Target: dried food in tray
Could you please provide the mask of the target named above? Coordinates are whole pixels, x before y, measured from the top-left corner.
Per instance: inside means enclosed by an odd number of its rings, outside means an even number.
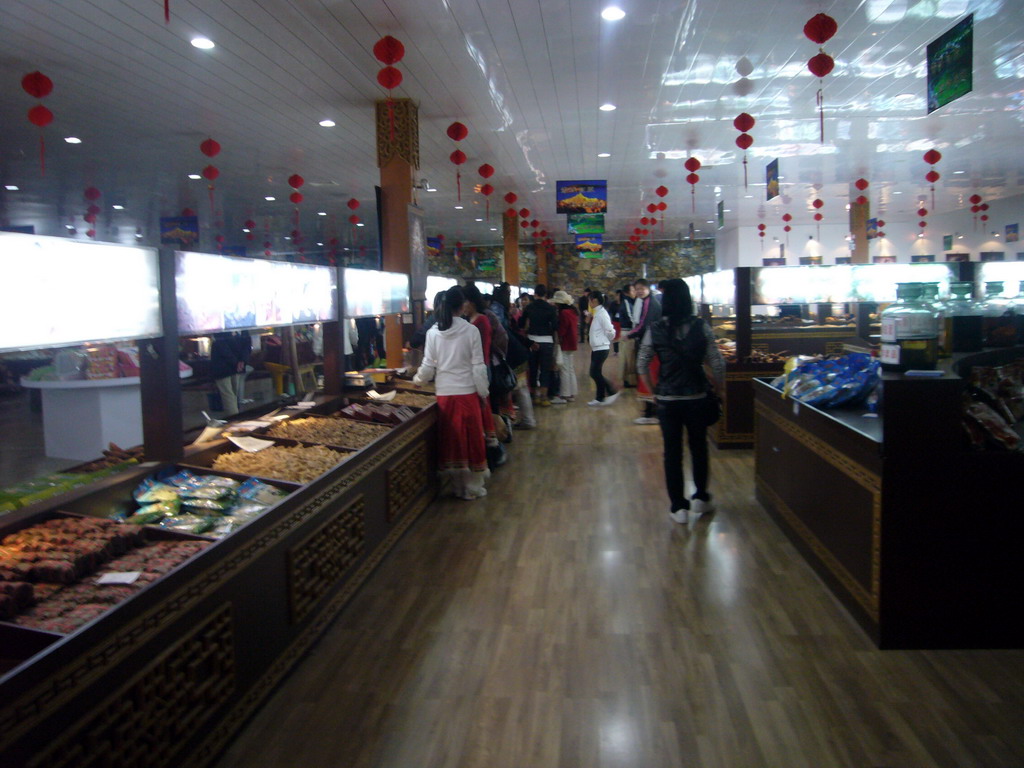
[[[313,416],[285,421],[274,425],[266,432],[268,436],[357,449],[362,448],[390,432],[391,426],[369,423],[349,418],[338,414],[328,417]]]
[[[299,445],[276,445],[257,452],[233,451],[219,454],[213,461],[213,469],[297,483],[308,483],[349,458],[351,454],[320,445],[307,446]]]

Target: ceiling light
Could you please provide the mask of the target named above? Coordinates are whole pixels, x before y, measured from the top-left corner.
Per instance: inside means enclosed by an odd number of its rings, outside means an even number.
[[[492,227],[491,226],[490,231],[494,231],[494,232],[498,231],[496,227]]]
[[[712,220],[706,220],[706,223],[711,224],[715,222]]]
[[[112,206],[113,210],[124,210],[125,206],[120,204],[113,204]]]
[[[901,191],[894,191],[893,194],[896,195],[900,195],[904,193]]]
[[[244,233],[250,233],[251,230],[248,228],[243,228],[242,231]]]
[[[336,123],[332,120],[328,119],[324,119],[319,122],[320,127],[335,127]]]
[[[436,192],[437,190],[437,189],[432,187],[429,187],[425,190],[428,192]]]
[[[747,199],[749,199],[753,198],[753,195],[745,195],[744,197]]]
[[[188,178],[192,180],[198,180],[202,178],[200,174],[188,174]]]
[[[618,21],[625,17],[625,13],[621,8],[614,6],[610,6],[601,11],[601,17],[606,20],[611,21]]]
[[[267,195],[264,199],[269,202],[272,202],[276,200],[276,197]]]
[[[455,207],[454,205],[455,210],[463,210],[464,206],[460,205],[456,205]]]
[[[319,216],[325,216],[328,214],[324,211],[320,211],[316,214]]]
[[[610,112],[616,110],[616,105],[609,103],[605,103],[598,108],[602,111]]]
[[[364,227],[365,225],[364,223],[360,222],[355,225],[358,227]]]
[[[79,137],[69,136],[64,139],[66,143],[73,144],[79,144],[83,142]]]
[[[732,212],[732,209],[723,209],[724,214],[725,213]]]
[[[5,185],[5,189],[8,191],[19,191],[19,187],[16,185]]]
[[[965,173],[965,171],[961,170],[957,170],[959,171],[953,171],[954,175],[960,175]]]
[[[64,225],[67,230],[73,230],[75,229],[74,225],[69,224],[65,224],[67,225]]]
[[[318,241],[317,246],[322,247],[324,245],[323,242],[319,242]]]
[[[484,220],[481,218],[476,218],[475,221],[477,222],[481,222]]]
[[[206,50],[214,48],[215,46],[214,42],[204,37],[196,37],[190,41],[193,46],[197,48]]]
[[[611,156],[610,153],[604,152],[597,154],[597,157],[602,158],[607,158]]]

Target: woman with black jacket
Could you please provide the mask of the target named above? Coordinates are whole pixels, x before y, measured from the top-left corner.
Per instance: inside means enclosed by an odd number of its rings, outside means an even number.
[[[702,319],[693,316],[693,305],[687,284],[682,279],[670,279],[659,284],[662,294],[662,317],[650,324],[642,341],[636,370],[645,383],[650,388],[649,365],[655,354],[660,360],[658,385],[653,389],[663,440],[663,455],[666,486],[671,505],[670,516],[676,523],[687,524],[691,503],[685,494],[682,441],[684,428],[688,436],[696,491],[692,497],[693,509],[698,515],[713,512],[715,507],[708,489],[709,462],[706,432],[707,428],[708,392],[721,391],[724,383],[725,365],[711,329]],[[711,369],[711,381],[705,373],[705,365]]]

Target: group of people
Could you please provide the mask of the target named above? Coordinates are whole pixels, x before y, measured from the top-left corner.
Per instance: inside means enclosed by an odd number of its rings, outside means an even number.
[[[422,338],[423,358],[414,380],[418,383],[434,382],[439,406],[439,462],[441,471],[450,477],[454,494],[467,500],[485,496],[490,470],[503,464],[508,455],[502,441],[511,440],[511,429],[534,429],[537,425],[534,407],[572,404],[579,396],[575,356],[584,340],[590,348],[589,374],[595,390],[589,406],[602,407],[613,405],[621,393],[603,371],[610,355],[619,355],[622,387],[636,387],[644,410],[635,422],[660,424],[664,445],[664,470],[672,520],[686,524],[691,511],[703,515],[715,509],[708,487],[709,464],[706,431],[712,420],[713,395],[724,384],[724,363],[709,325],[696,316],[687,284],[679,278],[659,282],[660,298],[645,279],[639,279],[608,295],[589,287],[576,300],[566,291],[541,285],[512,303],[508,284],[501,284],[487,297],[472,283],[439,293],[434,300],[434,312]],[[684,431],[692,454],[695,494],[687,498],[682,468]]]

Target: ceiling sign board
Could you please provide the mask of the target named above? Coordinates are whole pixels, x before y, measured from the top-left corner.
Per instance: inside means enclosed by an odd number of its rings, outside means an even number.
[[[601,213],[568,214],[568,231],[571,234],[582,235],[605,234],[605,215]]]
[[[77,242],[72,239],[0,232],[0,338],[0,352],[72,345],[87,342],[111,341],[158,337],[162,334],[159,303],[159,275],[157,251],[153,249],[98,243]]]
[[[556,181],[556,212],[560,214],[603,213],[607,212],[607,180],[584,180],[582,181]]]
[[[769,201],[778,196],[780,191],[779,182],[779,161],[777,157],[766,166],[766,199]]]
[[[927,46],[927,110],[929,114],[934,111],[973,90],[973,13]]]
[[[337,272],[333,267],[178,251],[175,255],[176,283],[180,335],[330,321],[338,320]]]
[[[577,235],[575,244],[577,255],[584,258],[603,258],[603,235]]]

